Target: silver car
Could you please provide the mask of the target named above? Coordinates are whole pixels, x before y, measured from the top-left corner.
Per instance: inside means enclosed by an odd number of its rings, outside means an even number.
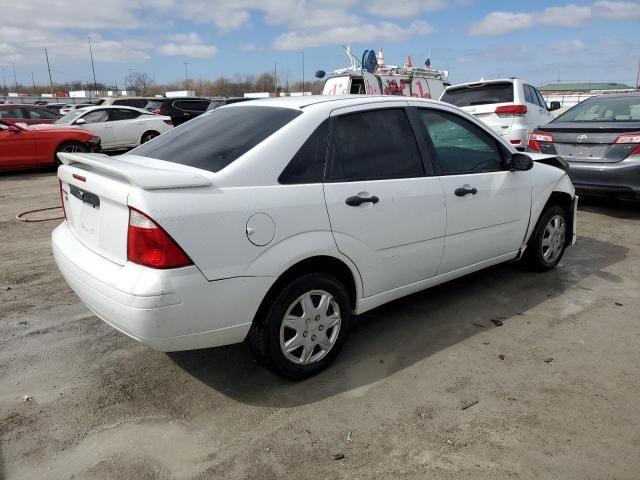
[[[590,98],[578,104],[549,123],[539,128],[529,135],[528,150],[561,156],[569,164],[568,173],[577,191],[583,194],[611,194],[624,198],[640,199],[640,93],[603,95]]]

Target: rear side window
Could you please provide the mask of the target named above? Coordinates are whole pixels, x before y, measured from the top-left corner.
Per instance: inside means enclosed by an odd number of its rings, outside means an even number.
[[[295,155],[280,176],[279,181],[282,184],[292,184],[315,183],[322,182],[324,174],[328,143],[329,121],[325,120],[312,134],[305,143]]]
[[[509,82],[501,82],[497,83],[483,84],[452,88],[444,92],[441,100],[460,107],[479,105],[514,102],[514,90],[513,83]]]
[[[45,120],[43,119],[52,120],[57,118],[56,115],[50,112],[43,109],[24,109],[30,119],[37,120]]]
[[[184,125],[173,129],[154,140],[132,150],[131,154],[149,157],[216,172],[224,168],[301,114],[300,110],[272,107],[257,107],[251,106],[219,109],[198,117]]]
[[[22,118],[23,116],[21,109],[15,108],[3,108],[1,109],[0,110],[0,118]]]
[[[177,108],[183,110],[198,111],[202,112],[206,111],[208,106],[210,102],[205,100],[185,100],[183,101],[175,101],[173,105]]]
[[[132,110],[120,109],[113,109],[109,111],[109,116],[111,121],[129,120],[136,118],[140,116],[140,112]]]
[[[160,108],[162,104],[162,101],[151,101],[147,102],[144,108],[148,110],[152,110]]]
[[[419,177],[424,175],[424,169],[417,142],[410,123],[403,109],[381,109],[338,116],[334,119],[333,132],[333,155],[329,177],[332,181],[356,181]]]

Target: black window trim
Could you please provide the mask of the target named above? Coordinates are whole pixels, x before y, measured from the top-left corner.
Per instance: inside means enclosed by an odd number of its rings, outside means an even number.
[[[323,183],[348,183],[363,182],[380,181],[399,180],[415,178],[422,178],[434,175],[433,165],[429,162],[425,161],[425,155],[427,151],[421,143],[420,137],[417,134],[415,122],[412,118],[411,107],[404,105],[389,105],[380,104],[370,106],[370,108],[351,110],[345,112],[331,113],[329,117],[329,137],[325,167],[325,173]],[[415,177],[402,177],[371,179],[355,179],[351,180],[331,178],[331,171],[333,166],[334,154],[334,134],[336,119],[342,116],[357,114],[373,111],[385,110],[388,109],[403,110],[411,126],[411,129],[417,144],[423,168],[422,175]]]
[[[416,107],[416,115],[419,115],[419,110],[428,110],[440,113],[450,114],[458,118],[468,122],[485,132],[489,137],[493,139],[501,157],[501,169],[482,171],[466,171],[451,173],[445,173],[438,159],[437,152],[427,129],[423,138],[429,149],[430,158],[434,159],[434,165],[436,165],[437,176],[450,176],[486,174],[507,171],[511,170],[507,166],[507,160],[512,154],[493,133],[478,125],[461,115],[448,109],[438,108],[431,107]],[[422,119],[418,118],[421,123]]]
[[[309,185],[313,184],[324,183],[327,173],[327,168],[329,156],[329,152],[332,151],[331,146],[331,122],[329,117],[327,117],[318,124],[306,138],[300,147],[293,155],[282,170],[278,178],[278,183],[281,185]],[[325,140],[326,142],[324,154],[324,163],[322,175],[316,180],[310,182],[308,181],[286,181],[285,174],[300,151],[304,148],[311,137],[316,133],[319,128],[323,127],[326,121],[327,125],[327,135]]]

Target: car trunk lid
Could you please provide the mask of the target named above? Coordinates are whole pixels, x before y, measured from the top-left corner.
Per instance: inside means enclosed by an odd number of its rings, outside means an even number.
[[[127,235],[129,220],[129,211],[128,198],[133,189],[154,190],[199,187],[211,185],[210,179],[191,168],[145,157],[131,156],[118,158],[97,154],[59,153],[59,157],[63,164],[58,171],[62,192],[63,201],[69,227],[74,236],[88,248],[100,255],[122,266],[127,262]]]
[[[578,123],[551,123],[543,126],[538,130],[551,133],[553,137],[553,144],[558,155],[571,162],[591,162],[612,163],[621,161],[629,155],[633,149],[629,145],[615,144],[616,139],[622,134],[640,131],[639,127],[637,122],[617,122],[613,124],[609,122]]]

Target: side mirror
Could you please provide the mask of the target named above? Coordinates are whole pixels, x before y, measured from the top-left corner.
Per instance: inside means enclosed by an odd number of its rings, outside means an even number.
[[[10,125],[9,127],[8,125],[8,132],[19,134],[22,130],[18,127],[14,125]]]
[[[529,170],[533,168],[533,161],[528,155],[521,153],[515,153],[511,155],[510,166],[511,171],[525,171]]]
[[[85,119],[84,118],[80,118],[73,123],[76,125],[85,125],[87,123]]]
[[[551,103],[550,101],[550,106],[549,111],[553,111],[557,110],[561,108],[561,105],[559,101],[552,101]]]

